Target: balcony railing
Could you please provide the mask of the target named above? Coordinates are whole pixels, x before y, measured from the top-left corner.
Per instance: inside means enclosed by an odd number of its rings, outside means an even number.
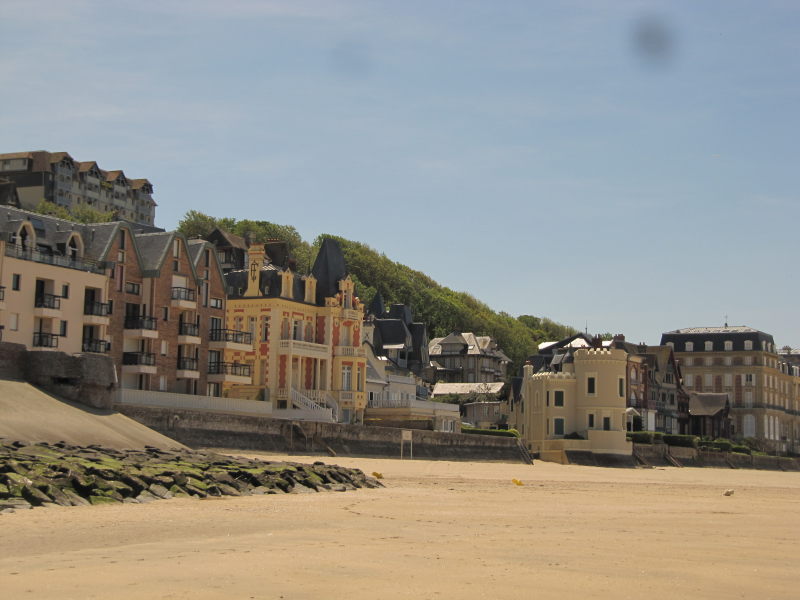
[[[137,329],[156,330],[157,326],[157,321],[155,317],[145,316],[129,316],[125,318],[124,327],[126,329]]]
[[[110,342],[104,340],[94,339],[87,339],[82,342],[82,352],[101,353],[108,353],[110,350]]]
[[[85,271],[102,274],[104,270],[100,263],[91,260],[75,258],[67,256],[44,253],[37,250],[24,248],[13,243],[9,243],[6,247],[5,255],[10,257],[42,263],[55,265]]]
[[[219,342],[228,342],[248,345],[252,345],[252,333],[229,329],[212,329],[210,332],[210,341]]]
[[[142,352],[123,352],[123,365],[135,365],[154,366],[156,357],[154,353]]]
[[[60,309],[60,297],[53,294],[44,293],[36,296],[35,299],[35,308]]]
[[[198,371],[198,360],[194,358],[188,357],[179,357],[177,365],[178,370]]]
[[[179,323],[179,335],[188,336],[192,336],[196,337],[199,336],[199,325],[192,323],[184,323]]]
[[[250,377],[251,375],[251,365],[246,364],[219,362],[209,363],[208,370],[208,374],[220,374],[237,376]]]
[[[86,302],[84,306],[84,315],[99,316],[103,317],[109,315],[110,303],[94,302]]]
[[[172,299],[177,300],[196,301],[196,290],[188,288],[180,287],[172,287]]]
[[[36,347],[57,348],[59,336],[51,333],[39,332],[34,332],[33,337],[33,346]]]

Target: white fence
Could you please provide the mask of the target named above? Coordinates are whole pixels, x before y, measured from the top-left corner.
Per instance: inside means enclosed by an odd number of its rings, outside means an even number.
[[[405,408],[436,411],[440,414],[445,413],[459,414],[459,406],[454,404],[421,400],[403,396],[393,393],[385,393],[381,394],[375,394],[369,402],[369,408]]]

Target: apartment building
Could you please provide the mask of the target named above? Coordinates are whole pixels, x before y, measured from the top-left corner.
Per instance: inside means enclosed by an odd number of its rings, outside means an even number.
[[[366,405],[366,361],[362,344],[362,326],[364,307],[355,295],[354,283],[347,273],[347,268],[339,244],[327,238],[321,246],[310,275],[300,275],[269,260],[264,244],[250,244],[248,248],[248,265],[246,269],[229,271],[225,276],[229,291],[227,325],[233,330],[245,330],[253,336],[254,344],[252,350],[235,350],[224,353],[228,361],[253,363],[253,384],[225,385],[225,394],[232,397],[265,400],[272,403],[273,414],[280,416],[280,410],[296,408],[317,413],[319,419],[361,423]]]
[[[746,326],[726,326],[720,327],[700,327],[680,329],[662,334],[661,343],[673,347],[683,375],[683,385],[690,392],[727,392],[731,398],[732,436],[737,439],[754,438],[762,443],[766,449],[781,452],[798,452],[798,444],[798,389],[800,382],[800,367],[778,354],[772,335]]]
[[[224,328],[226,300],[224,279],[213,246],[202,240],[189,240],[175,232],[138,234],[125,222],[84,225],[8,207],[0,207],[0,232],[3,252],[0,264],[0,320],[6,341],[17,342],[33,349],[102,353],[113,358],[121,388],[206,395],[221,395],[223,384],[251,382],[248,364],[228,365],[223,359],[224,351],[231,348],[251,348],[246,332],[230,332]]]
[[[154,186],[146,179],[130,179],[120,170],[102,170],[95,161],[78,162],[66,152],[31,151],[0,154],[0,176],[14,183],[21,209],[33,210],[43,199],[68,209],[84,205],[102,212],[113,212],[117,218],[152,226],[154,222],[156,204],[152,197]]]

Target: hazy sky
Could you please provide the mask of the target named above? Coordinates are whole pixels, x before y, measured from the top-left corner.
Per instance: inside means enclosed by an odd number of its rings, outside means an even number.
[[[793,2],[599,2],[348,1],[164,0],[152,2],[0,0],[0,151],[58,150],[154,183],[158,226],[172,229],[187,210],[294,225],[307,240],[328,232],[363,242],[457,290],[466,290],[498,310],[549,317],[592,332],[624,332],[630,340],[657,343],[661,332],[691,326],[745,324],[773,333],[777,344],[800,346],[796,280],[800,85],[800,4]]]

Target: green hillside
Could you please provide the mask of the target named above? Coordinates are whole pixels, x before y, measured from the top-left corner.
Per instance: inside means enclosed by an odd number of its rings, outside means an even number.
[[[513,361],[511,373],[515,372],[527,356],[535,352],[538,342],[563,338],[576,332],[574,328],[553,322],[549,319],[526,315],[515,317],[503,312],[496,312],[466,292],[457,292],[439,284],[423,273],[396,262],[366,245],[333,235],[323,234],[312,243],[305,242],[294,227],[274,224],[265,221],[237,220],[226,218],[215,218],[196,211],[188,211],[177,228],[188,236],[205,236],[218,226],[240,236],[248,235],[251,239],[259,241],[277,238],[286,241],[290,251],[297,261],[297,271],[307,273],[322,239],[326,237],[334,238],[340,243],[359,296],[364,303],[369,304],[376,292],[380,292],[386,304],[403,303],[411,306],[416,320],[427,323],[430,338],[444,336],[453,331],[471,331],[478,335],[489,335],[495,338],[500,346]]]

